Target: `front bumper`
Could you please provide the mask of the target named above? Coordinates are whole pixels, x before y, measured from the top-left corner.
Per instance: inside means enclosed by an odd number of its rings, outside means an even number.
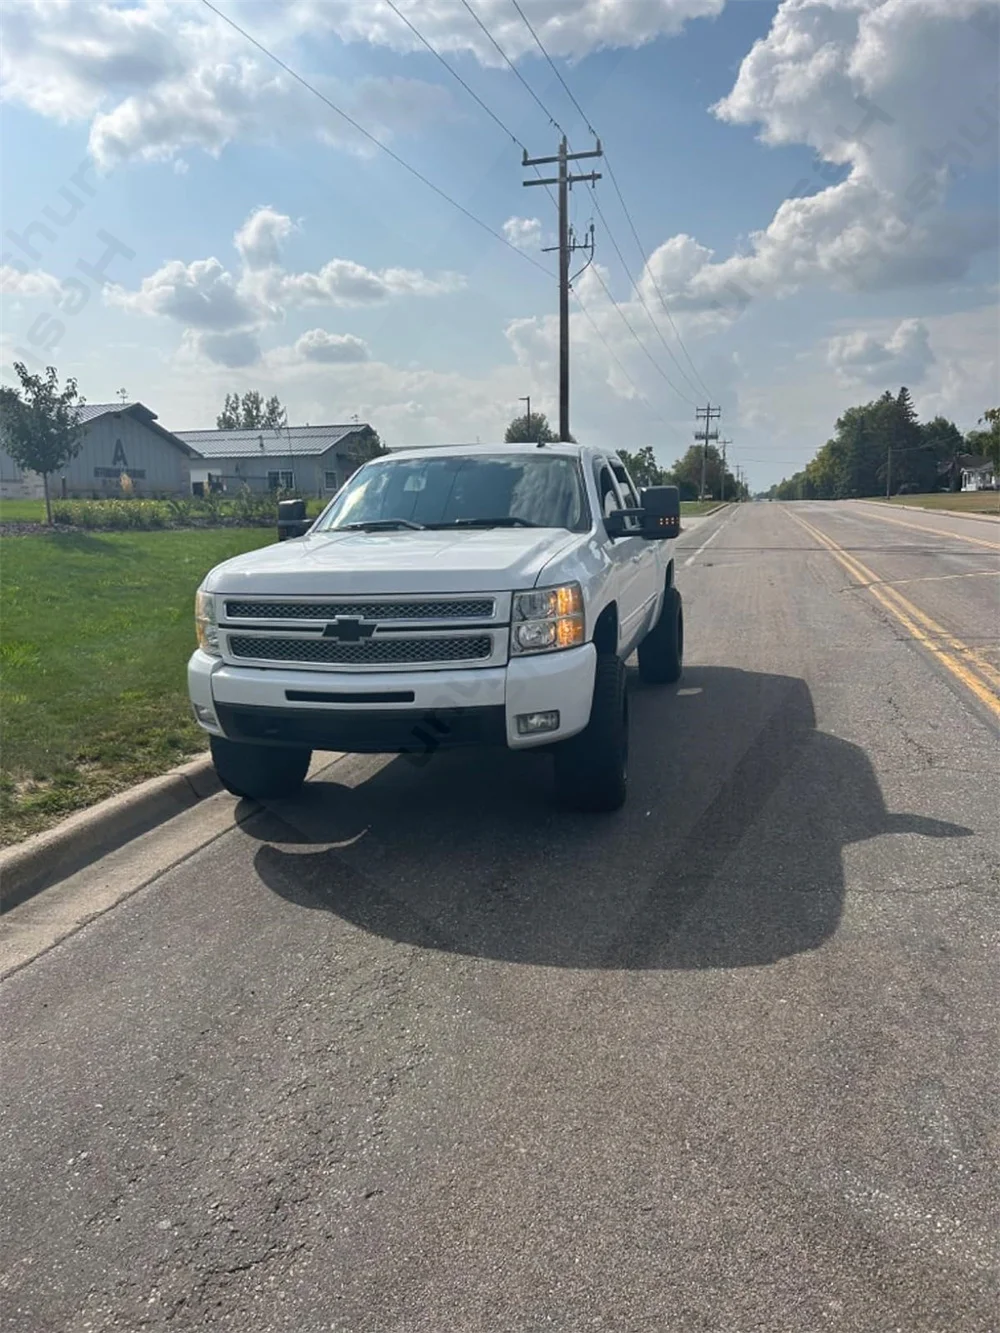
[[[590,718],[596,660],[593,643],[564,651],[514,659],[503,667],[457,670],[398,672],[326,672],[234,667],[196,650],[188,666],[189,693],[198,722],[207,732],[232,739],[352,752],[408,752],[465,745],[504,744],[513,749],[531,748],[563,740],[583,730]],[[553,731],[523,737],[516,731],[518,715],[556,710],[560,725]]]

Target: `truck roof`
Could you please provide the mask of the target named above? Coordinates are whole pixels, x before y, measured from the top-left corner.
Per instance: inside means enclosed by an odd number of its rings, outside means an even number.
[[[594,446],[570,442],[554,442],[541,445],[530,442],[478,442],[451,444],[389,447],[389,454],[395,457],[419,457],[429,452],[450,456],[460,456],[470,454],[555,454],[563,456],[580,457],[591,454],[611,455],[617,452],[614,448],[601,449]]]

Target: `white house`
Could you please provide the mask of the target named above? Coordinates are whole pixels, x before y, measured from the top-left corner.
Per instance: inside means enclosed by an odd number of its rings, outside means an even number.
[[[963,460],[961,471],[961,491],[966,492],[997,489],[1000,484],[994,464],[986,458],[970,458]]]

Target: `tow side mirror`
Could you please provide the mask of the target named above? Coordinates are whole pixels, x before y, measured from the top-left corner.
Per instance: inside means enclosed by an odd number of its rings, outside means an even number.
[[[306,518],[306,502],[302,499],[291,499],[278,501],[278,540],[282,541],[292,537],[298,537],[304,535],[311,526],[311,521]]]
[[[680,500],[679,489],[675,486],[656,486],[645,488],[641,491],[642,513],[642,534],[645,538],[655,540],[664,540],[676,537],[680,532]]]

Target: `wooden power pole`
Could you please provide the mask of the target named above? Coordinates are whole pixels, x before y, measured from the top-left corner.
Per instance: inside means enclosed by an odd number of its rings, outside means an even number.
[[[557,177],[530,179],[522,182],[525,187],[557,185],[558,189],[559,237],[559,303],[560,329],[559,438],[563,442],[570,440],[569,409],[569,323],[570,257],[573,250],[586,248],[573,242],[568,217],[568,192],[573,183],[595,182],[601,178],[600,173],[571,174],[567,165],[572,161],[603,156],[599,139],[595,150],[577,153],[569,153],[566,136],[562,135],[557,156],[529,158],[526,151],[523,156],[523,167],[535,167],[547,164],[559,164]]]

